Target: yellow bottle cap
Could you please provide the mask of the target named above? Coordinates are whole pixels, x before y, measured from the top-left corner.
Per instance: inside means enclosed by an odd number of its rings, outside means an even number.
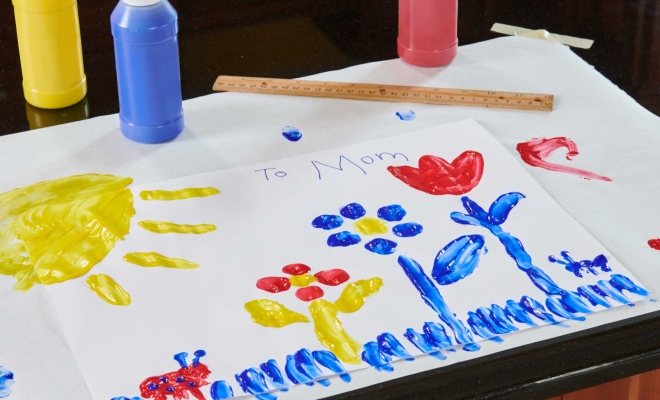
[[[72,4],[76,3],[76,0],[12,0],[14,7],[18,8],[24,11],[36,13],[44,13],[57,11],[71,6]]]

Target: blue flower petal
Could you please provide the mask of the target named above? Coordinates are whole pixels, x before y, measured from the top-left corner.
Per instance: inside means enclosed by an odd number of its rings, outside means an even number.
[[[401,205],[393,204],[395,205],[390,205],[382,207],[377,211],[378,218],[391,222],[397,221],[401,221],[405,217],[406,213],[405,209]]]
[[[344,220],[340,216],[334,215],[321,215],[317,217],[312,221],[312,226],[315,228],[319,228],[325,230],[331,230],[339,227],[343,225]]]
[[[336,233],[329,236],[327,240],[327,245],[331,247],[345,247],[349,246],[354,245],[361,242],[360,236],[347,231]]]
[[[417,223],[411,222],[409,223],[405,223],[399,224],[393,227],[392,230],[395,235],[399,237],[413,237],[423,232],[423,226]]]
[[[381,238],[377,238],[364,245],[365,249],[377,254],[384,255],[388,255],[393,253],[396,251],[397,243],[393,241],[386,239]]]
[[[341,208],[340,213],[344,217],[355,220],[360,218],[366,214],[366,211],[363,206],[357,203],[351,203]]]

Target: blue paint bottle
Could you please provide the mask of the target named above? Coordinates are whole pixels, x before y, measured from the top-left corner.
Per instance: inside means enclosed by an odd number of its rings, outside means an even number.
[[[120,124],[122,133],[130,139],[142,143],[162,143],[176,138],[184,128],[177,34],[178,30],[177,12],[167,0],[121,0],[111,14],[111,29],[113,33],[120,104]]]

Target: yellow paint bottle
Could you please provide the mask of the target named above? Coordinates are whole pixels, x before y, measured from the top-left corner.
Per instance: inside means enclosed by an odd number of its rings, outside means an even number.
[[[76,103],[83,99],[87,90],[86,79],[83,68],[81,41],[76,0],[13,0],[23,79],[24,96],[29,103],[37,107],[51,109],[67,107]]]

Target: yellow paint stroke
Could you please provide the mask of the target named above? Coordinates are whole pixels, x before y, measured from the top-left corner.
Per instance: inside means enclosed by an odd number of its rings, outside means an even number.
[[[189,188],[171,191],[158,190],[148,191],[142,191],[140,194],[140,198],[145,201],[156,200],[163,201],[180,200],[184,200],[192,198],[212,196],[220,194],[220,190],[210,187],[204,188]]]
[[[304,274],[304,275],[293,276],[289,278],[289,280],[292,286],[301,287],[306,287],[310,285],[312,283],[317,281],[317,278],[312,275],[308,274]]]
[[[277,302],[265,299],[253,300],[246,303],[244,307],[251,315],[252,319],[254,322],[263,326],[279,328],[297,322],[309,323],[310,321],[306,316],[293,311],[287,308],[282,304]]]
[[[169,233],[192,234],[203,234],[217,230],[216,226],[212,224],[201,224],[195,225],[179,224],[163,221],[146,221],[141,221],[137,224],[142,228],[148,231],[161,234]]]
[[[132,253],[127,253],[123,258],[124,261],[144,267],[160,267],[180,269],[194,269],[199,267],[199,264],[184,259],[172,258],[153,252],[134,252]]]
[[[362,345],[346,333],[341,322],[337,317],[338,309],[330,302],[323,300],[314,300],[309,307],[314,324],[315,331],[318,339],[323,344],[329,349],[341,360],[347,363],[356,365],[362,363],[358,352],[362,349]]]
[[[131,304],[131,299],[130,294],[125,291],[114,279],[107,275],[103,274],[95,274],[89,276],[85,281],[88,287],[96,293],[103,300],[110,304],[118,306],[127,306]]]
[[[349,284],[345,287],[340,296],[334,305],[338,310],[344,313],[352,313],[359,310],[364,305],[366,297],[370,296],[378,292],[383,284],[382,278],[375,277],[365,280],[359,280]]]
[[[14,276],[18,281],[14,287],[18,290],[28,290],[35,284],[55,284],[82,276],[106,257],[118,241],[123,239],[129,232],[130,220],[135,213],[132,192],[126,187],[132,183],[132,178],[121,178],[110,175],[87,174],[47,181],[0,194],[0,274]]]
[[[376,218],[365,217],[358,220],[354,224],[355,229],[359,232],[365,235],[369,235],[382,234],[389,232],[386,222],[380,219]]]

